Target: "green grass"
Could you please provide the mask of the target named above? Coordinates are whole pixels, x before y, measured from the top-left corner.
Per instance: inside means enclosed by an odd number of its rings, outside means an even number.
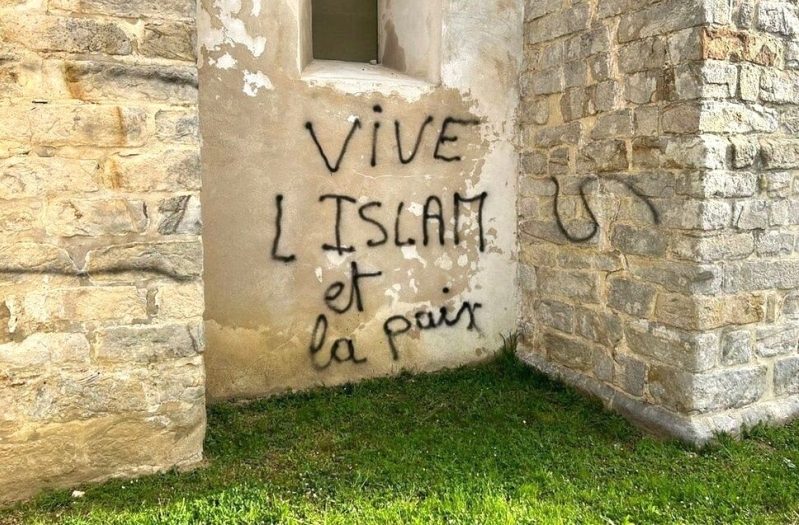
[[[87,488],[85,498],[73,499],[69,492],[50,493],[28,504],[0,512],[0,523],[125,524],[216,524],[305,523],[346,524],[508,524],[512,523],[647,524],[653,523],[724,524],[799,523],[799,424],[777,429],[756,428],[741,442],[726,438],[701,451],[647,437],[572,390],[541,377],[506,354],[489,364],[430,375],[402,377],[279,397],[246,405],[223,404],[210,409],[206,451],[208,467],[188,473],[170,473],[134,481],[115,481]]]

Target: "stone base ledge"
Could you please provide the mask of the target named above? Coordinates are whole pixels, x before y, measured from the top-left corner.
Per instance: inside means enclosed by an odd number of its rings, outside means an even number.
[[[559,365],[549,362],[542,356],[522,350],[519,354],[520,359],[525,363],[548,376],[561,381],[589,395],[600,399],[607,408],[618,413],[635,425],[658,436],[678,439],[696,446],[704,446],[720,434],[740,435],[745,429],[754,427],[759,424],[780,425],[786,424],[799,416],[799,395],[758,403],[744,408],[699,416],[683,416],[634,398],[599,381]]]

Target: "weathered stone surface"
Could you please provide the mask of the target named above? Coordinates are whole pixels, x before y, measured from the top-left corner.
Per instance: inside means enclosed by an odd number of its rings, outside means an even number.
[[[661,257],[665,255],[667,244],[667,239],[661,232],[651,229],[636,228],[624,225],[618,225],[614,227],[611,239],[612,246],[624,253],[636,255],[656,257]]]
[[[761,297],[757,296],[696,297],[692,297],[676,294],[660,294],[657,301],[655,313],[658,320],[665,324],[687,330],[710,330],[731,325],[743,325],[762,321],[763,302]]]
[[[680,413],[690,414],[705,413],[744,407],[762,399],[766,389],[766,367],[737,368],[725,371],[703,374],[693,374],[666,367],[654,366],[649,371],[650,393],[658,403]]]
[[[636,397],[642,397],[644,394],[647,378],[648,371],[646,363],[640,359],[623,353],[616,353],[615,360],[614,378],[616,383],[626,392]]]
[[[160,319],[181,320],[202,318],[204,310],[204,290],[201,283],[187,283],[189,284],[171,285],[165,285],[160,287],[156,295],[155,302],[158,309],[157,317]]]
[[[102,176],[107,187],[116,190],[123,190],[133,192],[170,192],[198,190],[201,188],[200,161],[199,153],[194,149],[185,150],[171,149],[156,154],[148,155],[113,155],[106,158],[102,168]]]
[[[62,321],[76,322],[87,321],[113,321],[121,323],[129,323],[147,318],[147,303],[146,292],[133,287],[123,286],[121,287],[92,287],[33,291],[22,297],[12,296],[6,302],[12,313],[11,331],[16,332],[18,328],[27,328],[39,326],[47,326],[51,323]],[[113,309],[107,306],[114,305]]]
[[[39,273],[43,274],[54,273],[77,274],[77,268],[67,252],[62,248],[53,245],[28,242],[21,242],[9,244],[0,244],[0,274],[10,275],[28,273]]]
[[[799,342],[799,325],[794,323],[774,326],[767,326],[760,328],[756,331],[756,342],[755,347],[757,354],[762,357],[772,357],[794,353],[796,353]]]
[[[130,327],[117,327],[103,329],[97,332],[94,347],[94,357],[100,363],[115,363],[122,364],[159,362],[179,358],[186,358],[194,356],[203,351],[201,325],[192,325],[175,324],[171,325],[150,325]]]
[[[545,325],[566,333],[573,333],[574,329],[574,308],[567,304],[555,301],[543,301],[539,303],[537,308],[539,321]]]
[[[72,18],[49,16],[34,14],[9,14],[4,15],[0,23],[6,41],[20,43],[31,49],[45,51],[61,51],[75,53],[99,53],[109,55],[129,55],[133,49],[129,36],[117,25],[85,18]]]
[[[542,345],[546,350],[549,357],[556,362],[570,368],[586,371],[590,370],[594,366],[595,360],[595,350],[589,345],[581,342],[577,339],[564,336],[553,332],[549,332],[544,335]]]
[[[25,197],[31,197],[67,191],[90,193],[98,190],[97,180],[95,179],[98,163],[92,160],[76,160],[51,157],[47,158],[32,156],[19,156],[0,160],[0,199],[11,199]]]
[[[599,302],[599,284],[597,275],[590,272],[567,270],[556,270],[541,268],[538,272],[538,280],[541,291],[546,295],[581,301],[589,303],[595,303]]]
[[[764,166],[768,169],[799,169],[799,139],[791,139],[783,138],[781,139],[765,139],[761,140],[761,155]]]
[[[64,77],[73,98],[86,101],[100,101],[125,99],[139,101],[156,101],[174,104],[196,102],[198,85],[196,69],[189,66],[133,65],[114,62],[68,62],[63,65]]]
[[[143,233],[148,225],[148,218],[143,201],[117,199],[91,200],[77,199],[59,199],[51,202],[47,210],[47,230],[49,234],[65,237],[94,237],[108,235],[116,236],[134,233]]]
[[[147,56],[192,62],[196,61],[196,29],[194,23],[172,22],[152,22],[145,25],[144,37],[139,47],[140,53]]]
[[[724,333],[722,340],[721,365],[730,366],[746,364],[751,360],[752,352],[752,334],[747,330],[737,330]]]
[[[750,291],[776,289],[788,290],[799,287],[799,261],[791,260],[780,260],[776,261],[766,261],[738,262],[725,265],[724,278],[724,290],[729,292],[742,291]]]
[[[644,9],[633,11],[622,16],[619,27],[619,42],[628,42],[652,36],[665,34],[686,28],[699,25],[706,21],[706,13],[696,8],[695,4],[677,0],[669,0],[652,5]]]
[[[94,14],[133,18],[147,17],[165,19],[173,19],[178,18],[193,19],[196,15],[196,3],[190,0],[51,0],[50,7],[58,9],[79,13]]]
[[[196,110],[161,110],[156,113],[156,132],[158,139],[164,142],[187,144],[196,144],[199,139],[199,118]]]
[[[777,396],[792,395],[799,394],[799,357],[789,357],[791,358],[782,359],[776,362],[774,368],[774,391]]]
[[[626,313],[636,317],[644,318],[648,316],[652,309],[654,302],[656,292],[653,287],[641,282],[629,279],[621,279],[617,278],[610,281],[608,297],[608,306],[618,311]]]
[[[32,140],[35,144],[43,146],[81,146],[104,147],[135,147],[142,146],[146,138],[147,128],[147,114],[143,109],[137,108],[91,105],[71,106],[59,106],[52,104],[35,106],[29,113],[33,133]]]
[[[576,318],[575,322],[577,335],[578,334],[584,338],[595,342],[607,347],[612,348],[616,346],[621,340],[623,336],[623,329],[621,320],[617,315],[580,308],[576,312]]]
[[[166,278],[176,280],[189,280],[197,278],[202,274],[202,247],[200,243],[196,242],[176,242],[138,243],[114,246],[92,251],[87,255],[85,271],[97,282],[111,281],[136,281],[144,279]]]
[[[683,331],[644,321],[636,321],[625,326],[625,333],[630,350],[640,356],[647,357],[668,365],[692,372],[701,372],[709,370],[716,365],[720,353],[718,337],[713,333],[703,333],[697,334]]]
[[[199,235],[202,230],[202,226],[200,200],[197,195],[187,195],[163,200],[159,206],[159,213],[158,232],[163,235],[177,235],[190,234]]]
[[[90,360],[90,347],[85,335],[74,333],[34,333],[19,343],[13,342],[0,345],[0,362],[3,366],[3,371],[12,375],[16,375],[26,370],[36,373],[43,367],[53,365],[62,369],[71,366],[88,364]],[[2,381],[2,374],[0,374],[0,381]]]
[[[630,262],[630,272],[639,278],[662,286],[671,292],[691,294],[715,294],[721,289],[722,279],[722,272],[717,266],[658,261],[654,262],[647,262],[635,260]]]

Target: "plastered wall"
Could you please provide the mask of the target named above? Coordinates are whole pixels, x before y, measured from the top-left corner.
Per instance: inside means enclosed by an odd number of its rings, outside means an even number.
[[[201,5],[200,18],[205,245],[209,392],[211,399],[260,396],[292,388],[334,384],[403,370],[431,370],[484,359],[501,346],[501,335],[514,331],[517,318],[515,276],[517,155],[514,143],[522,6],[515,2],[443,2],[436,14],[419,18],[419,46],[413,47],[408,13],[390,14],[390,3],[381,7],[384,27],[397,17],[391,45],[394,59],[407,52],[410,76],[366,64],[312,63],[308,51],[308,3],[296,0],[273,2],[208,0]],[[440,54],[440,60],[412,60],[413,54]]]

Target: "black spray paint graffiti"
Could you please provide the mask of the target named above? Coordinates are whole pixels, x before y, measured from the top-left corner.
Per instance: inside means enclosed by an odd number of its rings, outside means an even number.
[[[567,229],[559,212],[559,202],[561,191],[560,182],[554,177],[549,178],[555,184],[555,195],[553,205],[553,211],[557,226],[561,233],[570,241],[574,243],[586,243],[591,241],[598,235],[600,228],[598,220],[587,199],[586,190],[587,186],[599,180],[595,177],[588,178],[582,181],[579,187],[579,194],[584,207],[589,216],[591,223],[591,232],[584,236],[579,236],[571,234]],[[621,179],[614,177],[603,177],[603,180],[611,181],[619,184],[623,186],[644,203],[650,210],[654,224],[659,226],[660,222],[660,216],[651,199],[630,183]]]
[[[367,248],[377,248],[393,242],[393,247],[402,248],[417,245],[417,239],[405,230],[414,219],[409,218],[405,202],[399,202],[393,215],[393,231],[389,229],[383,202],[375,200],[360,204],[355,197],[341,194],[326,194],[319,197],[319,205],[335,205],[335,220],[333,226],[333,241],[322,244],[322,252],[334,252],[340,256],[353,254],[362,249],[350,240],[352,227],[360,225],[368,228]],[[484,211],[488,195],[487,191],[475,196],[465,196],[457,192],[452,195],[450,215],[443,199],[437,195],[427,197],[422,208],[420,229],[422,246],[447,246],[447,225],[453,224],[451,238],[454,246],[462,244],[462,229],[467,219],[478,232],[480,253],[486,250]],[[469,320],[465,327],[469,331],[479,331],[476,314],[483,304],[466,301],[454,309],[444,306],[432,311],[422,310],[409,317],[398,315],[388,318],[382,326],[393,360],[400,360],[399,339],[414,330],[427,331],[456,327],[464,324],[463,319]],[[322,313],[316,319],[308,349],[315,370],[326,370],[334,364],[350,363],[359,366],[368,362],[366,357],[358,355],[356,342],[350,336],[329,341],[330,324],[329,313]],[[382,271],[363,272],[354,260],[350,265],[349,279],[335,282],[326,289],[322,299],[326,307],[338,317],[353,312],[364,313],[366,309],[364,300],[366,283],[384,276]],[[459,141],[455,128],[480,125],[479,120],[450,117],[444,118],[433,148],[433,160],[450,163],[463,161],[463,156],[449,150]],[[312,122],[307,122],[305,126],[327,170],[332,174],[339,172],[351,145],[355,142],[364,124],[360,117],[351,117],[351,124],[335,159],[323,145]],[[419,128],[410,151],[403,148],[403,129],[399,120],[393,121],[397,156],[401,165],[408,165],[418,158],[427,128],[434,125],[435,117],[427,116]],[[283,234],[284,196],[276,196],[276,226],[271,255],[274,261],[293,264],[298,258],[294,255],[286,255],[280,250]],[[377,168],[381,123],[378,117],[372,124],[370,165]],[[371,108],[375,115],[382,115],[383,107],[376,105]],[[452,292],[447,286],[443,290],[445,297]]]
[[[386,226],[386,219],[378,216],[377,212],[383,209],[383,203],[379,201],[370,201],[361,205],[352,196],[337,194],[324,194],[319,199],[320,204],[331,202],[335,203],[335,219],[333,227],[334,242],[321,245],[324,252],[335,252],[340,256],[357,252],[359,248],[345,241],[344,230],[359,225],[367,225],[375,233],[366,242],[366,248],[376,248],[387,244],[392,241],[394,246],[399,248],[417,245],[417,239],[406,234],[403,226],[407,226],[409,215],[405,202],[399,202],[394,215],[392,234]],[[485,192],[473,197],[464,196],[456,192],[451,199],[452,236],[454,246],[459,246],[464,243],[462,228],[469,219],[478,231],[479,252],[485,252],[487,246],[485,224],[485,207],[489,194]],[[442,198],[434,195],[426,198],[421,217],[422,243],[425,247],[435,245],[437,240],[439,246],[446,247],[448,218]],[[275,236],[273,240],[271,255],[273,260],[285,263],[291,263],[297,260],[296,255],[281,254],[281,246],[283,239],[284,204],[285,200],[284,195],[277,195],[275,200],[276,212]],[[466,205],[477,211],[466,211]]]
[[[335,163],[331,163],[331,159],[319,138],[312,122],[306,122],[305,127],[317,149],[327,170],[333,175],[338,172],[357,131],[364,128],[360,117],[355,117],[344,140]],[[458,162],[462,160],[462,155],[447,155],[441,150],[449,144],[456,143],[460,138],[452,133],[455,126],[476,126],[480,124],[480,120],[472,119],[461,119],[447,116],[443,121],[434,149],[433,159],[445,162]],[[423,140],[426,128],[434,123],[435,117],[428,116],[422,124],[417,135],[414,147],[409,156],[404,157],[401,134],[401,124],[398,120],[394,120],[396,147],[400,164],[407,165],[416,158]],[[383,124],[379,121],[375,121],[373,125],[370,166],[374,167],[378,166],[377,149],[380,128]],[[381,106],[375,105],[372,110],[377,114],[382,114],[383,110]]]

